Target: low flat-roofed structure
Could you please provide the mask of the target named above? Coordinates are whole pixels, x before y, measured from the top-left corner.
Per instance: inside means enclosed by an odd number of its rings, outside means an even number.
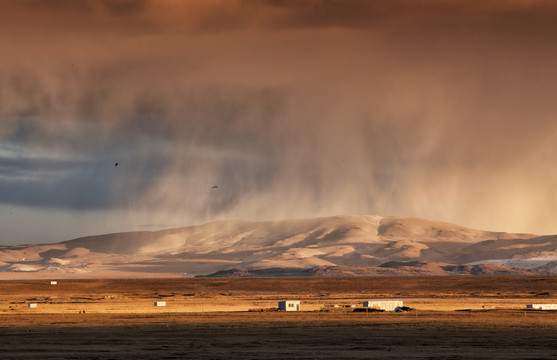
[[[398,307],[402,307],[403,305],[403,301],[399,300],[369,300],[371,301],[367,301],[363,302],[363,307],[374,308],[386,311],[394,311]]]
[[[28,306],[28,308],[37,308],[37,303],[29,303]]]
[[[166,306],[166,302],[164,301],[156,301],[155,303],[154,301],[154,306],[158,307],[162,307]]]
[[[529,309],[544,310],[557,310],[557,304],[530,304],[532,305],[527,305],[528,310]]]
[[[300,301],[296,301],[288,300],[286,301],[282,301],[278,302],[278,306],[279,310],[286,311],[300,311]]]

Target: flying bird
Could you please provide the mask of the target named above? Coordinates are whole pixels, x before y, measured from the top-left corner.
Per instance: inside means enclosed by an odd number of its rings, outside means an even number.
[[[116,168],[118,166],[118,162],[117,161],[114,165]]]
[[[213,189],[217,189],[218,187],[219,186],[215,185],[211,188]]]

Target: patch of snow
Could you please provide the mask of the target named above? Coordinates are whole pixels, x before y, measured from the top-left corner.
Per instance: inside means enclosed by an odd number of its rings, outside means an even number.
[[[43,267],[41,266],[25,264],[13,264],[9,267],[12,271],[23,272],[32,272],[41,270]]]

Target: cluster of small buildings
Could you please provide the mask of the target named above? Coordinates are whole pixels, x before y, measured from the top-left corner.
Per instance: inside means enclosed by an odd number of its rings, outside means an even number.
[[[557,310],[557,304],[530,304],[532,305],[527,305],[528,310],[529,309],[542,310]]]
[[[384,311],[405,311],[409,309],[403,305],[403,300],[371,300],[369,301],[364,301],[360,309],[364,310],[364,309]],[[300,311],[300,301],[295,301],[290,300],[286,301],[280,301],[277,308],[281,311]],[[526,306],[527,309],[538,310],[557,310],[557,304],[532,304]],[[345,309],[351,309],[356,307],[353,305],[346,304],[344,305],[329,305],[330,308]]]
[[[372,309],[382,311],[403,311],[409,308],[404,308],[402,300],[372,300],[368,301],[364,301],[362,305],[362,309]],[[300,301],[294,300],[287,300],[278,302],[278,311],[301,311]],[[557,310],[557,304],[531,304],[526,306],[527,309],[538,310]],[[328,307],[337,308],[353,308],[356,306],[348,304],[349,305],[328,305]],[[164,301],[154,301],[154,307],[166,307],[166,302]],[[29,303],[27,308],[37,308],[37,303]],[[54,280],[50,281],[50,285],[57,285],[57,281]]]
[[[396,311],[403,307],[403,301],[399,300],[374,300],[372,301],[367,301],[363,302],[363,307],[366,308],[375,309],[383,311]],[[300,301],[287,300],[278,302],[278,309],[281,311],[300,311]],[[353,308],[353,305],[344,305],[336,307]]]

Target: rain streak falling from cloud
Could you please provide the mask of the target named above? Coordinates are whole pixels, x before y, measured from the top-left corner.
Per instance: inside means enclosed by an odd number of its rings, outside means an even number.
[[[557,131],[555,94],[557,90],[557,26],[553,20],[557,6],[549,1],[487,1],[480,4],[463,1],[168,1],[5,1],[0,1],[0,52],[0,92],[0,205],[2,227],[8,229],[0,243],[63,240],[71,236],[135,229],[139,224],[186,225],[226,218],[266,220],[339,214],[405,215],[436,219],[491,230],[556,233],[554,217],[557,211]],[[33,232],[19,231],[41,216],[68,229],[38,239]],[[17,208],[17,222],[8,215]]]

